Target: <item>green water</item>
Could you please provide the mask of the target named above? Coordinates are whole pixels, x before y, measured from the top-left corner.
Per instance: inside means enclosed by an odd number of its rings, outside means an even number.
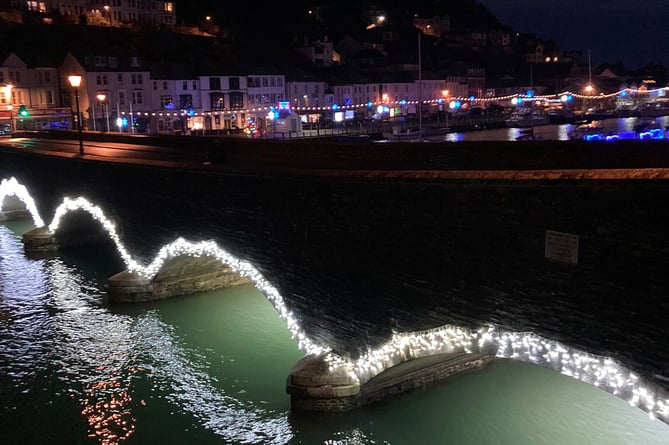
[[[27,259],[18,236],[30,228],[26,223],[10,223],[0,228],[0,442],[4,444],[341,444],[566,444],[669,444],[669,427],[604,391],[552,371],[521,362],[499,361],[486,368],[455,377],[442,383],[348,413],[291,415],[285,385],[287,374],[302,354],[270,303],[251,285],[142,305],[108,305],[104,289],[105,280],[122,267],[110,250],[92,249],[76,251],[46,259]]]

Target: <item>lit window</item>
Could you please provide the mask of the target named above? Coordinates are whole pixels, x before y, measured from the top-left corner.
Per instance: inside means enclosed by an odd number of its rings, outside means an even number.
[[[172,96],[161,96],[161,107],[164,109],[174,109],[174,101]]]

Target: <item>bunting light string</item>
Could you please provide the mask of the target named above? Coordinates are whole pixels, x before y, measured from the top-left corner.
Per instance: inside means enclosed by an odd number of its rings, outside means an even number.
[[[531,95],[518,93],[492,97],[454,96],[449,95],[419,100],[379,100],[362,103],[343,105],[336,104],[319,106],[292,106],[291,108],[297,112],[334,112],[339,110],[374,109],[380,106],[387,106],[400,107],[410,105],[416,105],[420,103],[424,105],[447,105],[451,102],[471,103],[483,103],[506,102],[514,99],[531,100],[559,100],[563,97],[569,97],[586,100],[603,100],[626,94],[633,96],[654,95],[669,95],[669,86],[650,90],[639,88],[624,88],[615,92],[595,94],[586,94],[569,91],[569,90],[554,94],[540,95]],[[269,113],[274,108],[267,106],[259,106],[236,109],[227,109],[215,111],[194,111],[192,116],[185,110],[177,112],[158,112],[159,116],[187,117],[200,116],[232,115],[238,113]],[[132,116],[150,116],[145,112],[126,113]],[[124,110],[121,115],[127,115]],[[155,111],[150,115],[155,116]]]
[[[402,362],[437,354],[490,352],[498,357],[523,361],[546,367],[601,388],[648,412],[649,416],[669,423],[669,400],[659,388],[652,389],[636,375],[611,359],[587,353],[531,333],[504,331],[491,326],[470,329],[453,325],[446,325],[435,329],[406,333],[393,333],[389,341],[377,348],[371,349],[355,360],[335,353],[329,348],[318,344],[310,339],[293,313],[288,308],[282,295],[252,264],[236,257],[212,241],[189,242],[181,237],[163,246],[150,264],[143,266],[132,257],[121,241],[114,223],[106,217],[102,209],[82,197],[71,199],[66,197],[56,210],[54,217],[47,229],[54,234],[63,222],[63,217],[73,211],[84,210],[100,223],[114,243],[128,270],[151,280],[169,260],[182,256],[214,258],[249,280],[266,296],[297,342],[299,348],[307,353],[323,357],[329,364],[331,371],[345,371],[353,381],[363,384],[382,372]],[[13,195],[21,199],[29,210],[36,226],[43,226],[33,199],[25,188],[14,177],[0,182],[0,210],[5,197]]]
[[[12,178],[4,179],[0,182],[0,212],[2,212],[5,198],[10,196],[14,196],[23,202],[32,219],[35,226],[38,227],[43,227],[44,223],[38,211],[34,200],[28,191],[26,187],[19,183],[13,176]]]

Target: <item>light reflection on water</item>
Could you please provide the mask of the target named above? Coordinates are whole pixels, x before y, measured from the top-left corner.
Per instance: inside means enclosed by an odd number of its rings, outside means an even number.
[[[186,443],[339,444],[404,443],[513,444],[560,443],[662,444],[669,443],[669,426],[649,420],[645,413],[600,390],[551,371],[523,363],[501,361],[483,370],[456,377],[446,382],[349,413],[289,415],[284,383],[291,366],[302,356],[285,326],[268,301],[250,285],[147,305],[109,306],[104,301],[103,278],[117,272],[118,264],[105,258],[103,251],[80,251],[45,260],[27,260],[16,234],[24,231],[20,223],[11,223],[13,232],[0,225],[0,394],[3,404],[0,417],[18,421],[10,426],[0,423],[0,432],[13,439],[6,443],[31,443],[30,436],[55,437],[54,443]],[[31,422],[35,417],[50,416],[51,422]]]
[[[446,141],[450,142],[473,141],[516,141],[521,134],[520,128],[498,128],[496,129],[489,129],[467,132],[459,132],[451,133],[438,137],[432,137],[426,138],[432,142]],[[634,130],[636,126],[653,122],[663,129],[669,128],[669,116],[654,118],[640,118],[634,117],[626,118],[610,119],[602,121],[603,127],[601,131],[604,134],[616,134],[621,132]],[[533,132],[536,138],[542,140],[570,140],[569,134],[575,128],[576,124],[563,124],[559,125],[546,125],[534,127]]]

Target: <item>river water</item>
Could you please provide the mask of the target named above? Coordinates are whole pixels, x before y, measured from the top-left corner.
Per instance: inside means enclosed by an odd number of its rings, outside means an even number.
[[[437,137],[430,137],[430,141],[436,142],[441,141],[457,142],[462,141],[516,141],[521,134],[521,129],[517,128],[502,128],[477,131],[455,133],[451,133]],[[627,118],[609,119],[601,121],[602,125],[601,133],[604,135],[633,131],[638,125],[647,125],[652,122],[661,128],[665,128],[669,127],[669,116],[654,118],[645,118],[633,117]],[[570,140],[570,134],[575,127],[575,124],[564,124],[560,125],[549,125],[534,127],[534,132],[535,138],[545,140]]]
[[[547,369],[525,363],[501,360],[486,368],[352,412],[337,414],[290,414],[285,380],[293,364],[303,355],[276,311],[260,292],[250,285],[141,305],[108,305],[104,288],[108,277],[124,268],[114,249],[98,247],[74,250],[44,259],[26,258],[19,236],[33,227],[29,221],[13,221],[0,226],[0,443],[6,444],[252,444],[596,444],[669,444],[669,427],[607,392]]]

